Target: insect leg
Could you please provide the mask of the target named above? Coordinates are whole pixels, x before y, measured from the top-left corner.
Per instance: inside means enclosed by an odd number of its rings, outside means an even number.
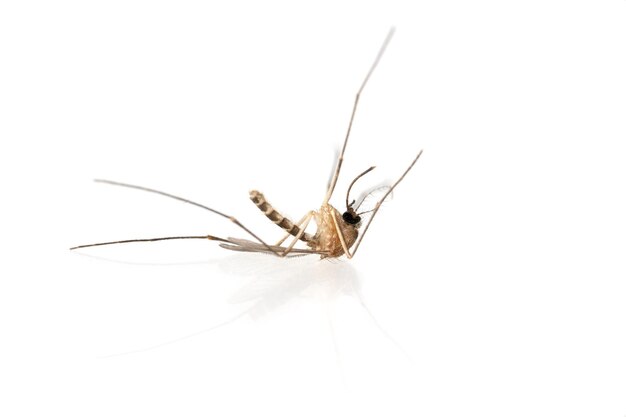
[[[342,247],[347,258],[352,258],[355,254],[368,229],[380,207],[387,197],[392,193],[394,189],[404,178],[413,167],[421,155],[423,151],[421,149],[415,158],[397,181],[393,184],[376,204],[372,212],[372,214],[368,222],[364,228],[354,246],[351,254],[347,246],[342,231],[335,216],[332,217],[337,232],[339,236]]]
[[[280,254],[280,252],[270,246],[257,235],[249,229],[233,216],[231,216],[209,207],[184,198],[180,197],[161,191],[141,186],[118,182],[108,180],[96,179],[96,182],[125,187],[153,193],[157,194],[177,200],[202,208],[229,220],[243,230],[266,248],[270,252],[278,256],[285,256]],[[209,235],[207,236],[181,237],[172,237],[148,239],[137,239],[112,242],[105,242],[96,244],[82,245],[72,248],[74,249],[92,246],[99,246],[107,244],[138,242],[155,241],[160,240],[181,239],[183,238],[188,239],[192,238],[197,239],[203,238],[211,240],[216,240],[224,242],[228,242],[228,240]]]
[[[404,178],[413,167],[422,154],[423,150],[420,150],[415,158],[404,172],[398,179],[387,191],[383,196],[376,204],[371,216],[368,222],[363,230],[354,246],[354,248],[350,257],[353,256],[356,252],[368,229],[380,207],[386,198],[392,193],[395,188]]]
[[[290,252],[301,237],[304,233],[304,231],[308,225],[311,219],[316,213],[314,210],[308,212],[306,216],[304,217],[302,222],[302,226],[297,234],[292,240],[288,246],[283,251],[278,254],[281,256],[286,256]]]
[[[308,213],[304,215],[295,225],[301,230],[303,228],[301,227],[307,217],[309,217],[309,216],[311,212]],[[276,243],[275,246],[280,246],[285,240],[291,236],[291,234],[290,233],[286,233],[285,236]],[[304,236],[304,233],[301,235]]]
[[[335,229],[337,234],[338,234],[342,248],[344,252],[344,253],[348,259],[351,259],[353,255],[349,253],[349,249],[346,243],[345,238],[341,229],[339,226],[338,221],[336,217],[336,213],[334,213],[331,218],[332,218]]]
[[[81,245],[69,248],[72,250],[90,247],[110,245],[117,244],[132,243],[143,242],[149,242],[170,240],[193,239],[203,239],[219,241],[224,242],[229,242],[228,240],[214,236],[210,235],[204,235],[200,236],[174,236],[153,238],[135,239],[122,240],[116,241],[102,242],[90,244]]]
[[[337,161],[336,166],[325,197],[323,204],[327,204],[332,196],[341,168],[343,162],[344,156],[354,119],[360,96],[371,75],[377,66],[396,29],[392,27],[389,31],[376,57],[365,78],[356,94],[351,115],[343,145]]]

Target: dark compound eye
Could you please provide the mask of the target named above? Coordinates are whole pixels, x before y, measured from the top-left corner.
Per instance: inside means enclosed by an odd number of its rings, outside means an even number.
[[[343,213],[342,217],[345,222],[349,224],[354,225],[358,224],[361,220],[360,216],[356,215],[354,215],[348,211]]]

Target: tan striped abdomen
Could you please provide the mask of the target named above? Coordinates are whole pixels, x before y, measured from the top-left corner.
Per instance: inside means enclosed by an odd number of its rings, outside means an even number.
[[[272,207],[272,206],[265,198],[263,194],[253,189],[250,193],[250,198],[255,205],[274,223],[276,224],[288,233],[296,237],[300,232],[300,228],[289,219],[282,215]],[[312,236],[304,232],[300,238],[300,239],[307,242],[312,238]]]

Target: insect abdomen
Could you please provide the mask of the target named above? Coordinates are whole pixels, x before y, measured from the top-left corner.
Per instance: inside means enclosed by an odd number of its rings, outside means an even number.
[[[300,232],[300,228],[289,219],[278,212],[272,206],[265,198],[263,194],[253,189],[250,193],[250,198],[255,205],[274,223],[276,224],[288,233],[296,237]],[[300,239],[306,242],[310,241],[311,235],[303,233]]]

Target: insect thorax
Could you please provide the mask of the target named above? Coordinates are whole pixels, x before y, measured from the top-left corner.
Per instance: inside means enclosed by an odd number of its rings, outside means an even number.
[[[348,224],[343,220],[340,212],[330,205],[326,204],[316,213],[314,218],[317,224],[317,231],[311,240],[307,243],[312,249],[329,252],[327,257],[338,257],[344,254],[343,247],[332,217],[336,218],[337,224],[343,235],[348,250],[354,244],[358,236],[358,231],[355,225]]]

